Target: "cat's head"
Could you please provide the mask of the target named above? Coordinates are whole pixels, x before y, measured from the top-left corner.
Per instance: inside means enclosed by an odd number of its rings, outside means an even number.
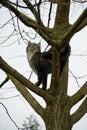
[[[32,43],[33,42],[28,42],[28,47],[27,45],[26,52],[29,53],[27,52],[31,53],[35,53],[40,52],[40,44]]]

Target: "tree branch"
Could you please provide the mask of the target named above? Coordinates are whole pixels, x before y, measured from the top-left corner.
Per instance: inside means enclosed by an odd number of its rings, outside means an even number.
[[[4,81],[0,84],[0,89],[7,81],[8,83],[9,78],[7,76]]]
[[[77,29],[76,32],[80,31],[82,29],[86,26],[87,26],[87,17],[86,17]]]
[[[31,82],[18,72],[7,64],[0,56],[0,67],[6,74],[10,74],[12,76],[22,84],[32,91],[33,92],[42,97],[43,97],[46,102],[51,102],[52,100],[51,96],[47,93],[49,92],[43,90],[38,87],[37,87]]]
[[[85,19],[85,18],[87,18],[87,8],[83,11],[83,13],[80,15],[80,17],[76,20],[76,22],[71,26],[70,29],[65,33],[65,35],[62,37],[62,40],[61,40],[62,43],[65,43],[65,40],[66,42],[69,41],[71,38],[77,31],[78,28]],[[68,40],[66,41],[66,40]]]
[[[87,19],[87,7],[80,16],[73,25],[69,27],[69,28],[65,33],[59,40],[59,41],[54,40],[53,42],[55,42],[52,44],[56,45],[60,45],[59,46],[61,49],[65,44],[69,43],[70,40],[75,33],[81,29],[86,25],[87,25],[86,21]],[[83,26],[82,23],[82,22],[84,22]]]
[[[49,0],[49,2],[56,3],[58,4],[59,0]]]
[[[3,103],[0,102],[0,106],[1,104],[4,108],[8,116],[13,123],[16,127],[18,129],[19,129],[18,125],[16,123],[12,118],[9,113],[6,107]]]
[[[73,0],[73,2],[82,3],[86,3],[87,1],[87,0]]]
[[[28,1],[30,0],[23,0],[24,2],[31,11],[35,17],[37,21],[37,30],[40,35],[49,43],[51,43],[51,41],[49,37],[49,35],[50,29],[48,29],[44,26],[40,17],[40,11],[39,7],[41,3],[39,2],[37,6],[38,6],[37,9],[38,7],[38,12],[34,9],[33,5]],[[37,4],[37,3],[36,2],[36,4]]]
[[[63,0],[61,1],[59,0],[58,3],[56,15],[55,22],[55,27],[58,25],[66,23],[69,23],[69,14],[70,4],[70,0]]]
[[[50,24],[51,17],[52,5],[52,1],[50,4],[49,14],[48,17],[49,18],[48,21],[48,28]]]
[[[26,100],[33,108],[36,112],[42,116],[44,111],[44,109],[42,107],[36,100],[29,92],[25,87],[25,86],[18,81],[12,76],[8,74],[9,79],[11,79],[11,80],[17,89],[22,95]]]
[[[46,28],[42,23],[40,20],[40,27],[38,23],[27,16],[18,10],[13,6],[10,4],[8,0],[2,1],[4,0],[0,0],[0,3],[5,7],[12,11],[25,25],[29,27],[31,27],[37,32],[38,30],[38,32],[43,38],[44,39],[49,43],[53,42],[52,41],[50,37],[49,36],[50,29]],[[34,12],[34,11],[35,10],[31,11]]]
[[[70,98],[71,106],[71,107],[81,100],[83,98],[84,98],[87,93],[87,82],[86,82],[77,93],[76,93]]]
[[[29,0],[23,0],[24,2],[31,11],[35,17],[38,23],[38,24],[43,25],[40,17],[39,18],[39,13],[38,13],[30,2]]]
[[[80,120],[84,115],[85,114],[87,113],[87,96],[86,98],[80,106],[77,111],[73,114],[72,113],[71,119],[73,124]]]
[[[28,17],[21,12],[19,11],[13,6],[8,2],[10,1],[6,1],[0,0],[0,3],[5,7],[12,11],[24,24],[28,26],[33,28],[35,31],[37,28],[37,23],[33,20]]]

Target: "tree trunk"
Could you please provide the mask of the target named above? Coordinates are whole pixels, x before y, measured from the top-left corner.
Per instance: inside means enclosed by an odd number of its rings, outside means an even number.
[[[87,97],[81,105],[77,110],[76,112],[71,115],[70,116],[70,111],[73,106],[87,95],[87,81],[78,92],[71,97],[70,98],[67,94],[68,86],[68,60],[67,63],[64,67],[62,74],[60,75],[61,70],[60,67],[60,53],[62,48],[67,44],[69,44],[69,42],[72,36],[78,31],[87,25],[87,7],[85,10],[75,23],[72,25],[69,24],[70,1],[71,0],[48,0],[58,4],[56,14],[54,26],[52,29],[45,27],[40,17],[40,13],[39,9],[38,12],[35,7],[31,4],[29,0],[23,0],[24,6],[25,8],[25,4],[28,9],[32,12],[35,17],[36,21],[27,16],[26,14],[22,13],[22,11],[18,10],[18,6],[17,4],[13,4],[7,0],[6,1],[2,0],[0,0],[0,4],[5,7],[9,9],[11,11],[27,26],[32,28],[41,35],[41,36],[47,43],[53,47],[53,51],[52,70],[52,75],[51,84],[49,89],[45,91],[37,87],[14,69],[11,67],[0,57],[0,69],[1,69],[6,73],[7,77],[5,81],[0,84],[0,88],[4,84],[10,79],[16,87],[17,89],[37,113],[42,117],[44,121],[46,126],[46,130],[71,130],[71,129],[74,124],[75,123],[80,120],[85,113],[87,113]],[[46,102],[46,108],[43,108],[37,101],[29,92],[26,88],[27,88],[36,94],[42,97]],[[51,12],[50,10],[48,21],[50,20],[50,16]],[[39,4],[41,3],[38,3],[39,7],[40,6]],[[17,5],[17,8],[14,7]],[[20,8],[23,6],[19,6]]]
[[[46,130],[71,130],[72,126],[71,118],[70,117],[70,113],[68,105],[64,102],[62,102],[62,100],[60,98],[59,96],[58,100],[57,98],[55,102],[54,100],[54,104],[52,104],[48,106],[47,105],[45,117]]]
[[[71,108],[69,99],[71,98],[67,95],[68,79],[68,59],[66,65],[65,64],[64,69],[60,76],[60,64],[58,60],[55,59],[59,59],[60,54],[59,54],[58,50],[54,48],[53,55],[53,69],[52,78],[53,82],[52,80],[50,88],[48,91],[49,95],[53,96],[52,97],[52,101],[47,103],[46,109],[44,110],[46,110],[43,118],[45,122],[46,126],[46,130],[71,130],[72,126],[72,122],[70,114],[70,110]]]

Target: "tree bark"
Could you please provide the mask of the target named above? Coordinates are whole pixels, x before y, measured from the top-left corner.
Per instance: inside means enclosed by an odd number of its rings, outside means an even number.
[[[68,70],[69,66],[68,65],[69,61],[68,60],[60,76],[60,59],[59,61],[61,49],[63,48],[65,44],[69,44],[69,42],[73,35],[78,31],[87,25],[87,7],[82,14],[74,24],[72,25],[69,24],[69,18],[70,0],[49,0],[58,4],[55,21],[54,26],[52,29],[50,29],[44,26],[42,21],[41,20],[39,13],[32,5],[29,0],[23,0],[24,3],[27,7],[34,14],[35,20],[32,19],[27,16],[12,5],[13,4],[8,1],[10,0],[0,0],[0,3],[5,7],[12,11],[26,26],[31,27],[32,27],[36,32],[38,27],[38,32],[41,36],[41,37],[45,39],[49,45],[53,46],[53,48],[52,73],[51,84],[49,89],[45,91],[37,87],[14,69],[11,67],[0,57],[0,67],[6,74],[8,77],[6,78],[11,80],[18,90],[26,100],[38,114],[42,117],[44,121],[46,126],[46,130],[71,130],[71,129],[74,124],[75,123],[81,119],[83,115],[87,112],[87,98],[85,98],[85,99],[76,112],[71,115],[70,116],[70,111],[73,106],[82,99],[84,98],[87,93],[87,81],[82,87],[77,93],[70,97],[67,95],[68,85]],[[44,99],[46,103],[46,108],[43,108],[37,101],[28,91],[27,89],[31,89],[30,90]],[[1,84],[2,86],[2,84],[7,82],[7,80]]]
[[[62,92],[63,91],[59,92],[59,96],[57,96],[54,98],[54,102],[52,104],[48,104],[46,108],[46,114],[43,116],[45,116],[44,119],[46,126],[46,130],[52,130],[50,129],[55,130],[66,130],[64,129],[69,130],[71,130],[72,126],[72,121],[70,115],[70,109],[69,104],[68,100],[69,102],[67,95],[65,99],[65,97]]]

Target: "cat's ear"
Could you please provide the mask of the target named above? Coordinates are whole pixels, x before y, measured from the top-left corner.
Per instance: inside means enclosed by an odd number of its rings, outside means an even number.
[[[40,42],[36,45],[38,45],[41,50],[41,42]]]
[[[28,52],[29,45],[30,47],[31,45],[31,40],[30,42],[29,40],[26,48],[26,52]]]
[[[31,41],[28,41],[28,45],[32,44],[31,43]]]
[[[37,44],[39,48],[39,51],[41,51],[41,43],[40,42]]]

